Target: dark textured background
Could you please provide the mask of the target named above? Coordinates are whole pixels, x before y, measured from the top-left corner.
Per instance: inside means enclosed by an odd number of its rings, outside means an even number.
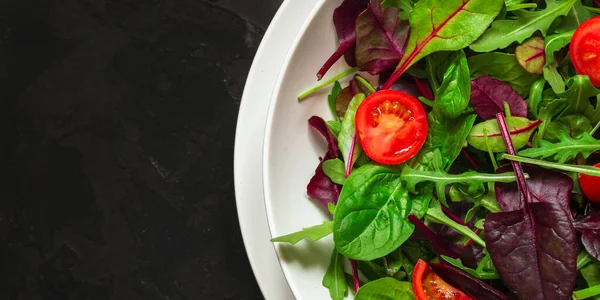
[[[0,127],[2,139],[0,158],[0,299],[94,299],[262,299],[244,252],[236,215],[232,175],[233,141],[238,108],[247,72],[262,35],[282,0],[0,0]]]

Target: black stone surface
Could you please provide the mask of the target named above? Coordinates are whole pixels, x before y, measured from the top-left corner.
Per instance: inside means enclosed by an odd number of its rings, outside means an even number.
[[[233,185],[233,141],[239,102],[250,64],[266,27],[282,0],[0,0],[0,126],[2,141],[0,152],[0,299],[36,300],[41,299],[160,299],[179,300],[202,299],[262,299],[245,254],[236,216]]]

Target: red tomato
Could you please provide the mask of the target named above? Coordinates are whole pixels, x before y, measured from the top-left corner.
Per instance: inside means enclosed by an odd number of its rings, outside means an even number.
[[[435,273],[432,270],[423,260],[419,259],[413,271],[412,280],[413,289],[417,300],[471,300],[471,298],[456,288],[450,285],[441,278]]]
[[[592,84],[600,88],[600,17],[598,16],[590,19],[582,23],[576,30],[572,38],[570,45],[570,58],[578,74],[589,75]]]
[[[384,90],[373,93],[361,103],[356,112],[355,123],[359,142],[368,157],[381,164],[399,164],[411,158],[423,147],[428,131],[428,126],[425,112],[420,102],[415,98],[403,92],[392,90]]]
[[[583,192],[588,199],[593,202],[600,202],[600,177],[583,174],[579,174],[579,182]],[[594,166],[600,168],[600,162]]]

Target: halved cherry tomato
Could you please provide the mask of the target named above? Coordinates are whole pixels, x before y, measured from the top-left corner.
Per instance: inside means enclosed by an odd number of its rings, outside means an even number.
[[[359,142],[368,157],[382,164],[399,164],[411,158],[423,147],[428,131],[428,126],[425,112],[420,102],[410,95],[403,92],[392,90],[384,90],[373,93],[361,103],[356,112],[355,123]]]
[[[412,283],[415,296],[416,296],[417,300],[439,300],[443,299],[454,300],[470,300],[471,298],[461,291],[446,282],[435,273],[433,271],[425,261],[419,259],[414,269],[412,277]]]
[[[572,38],[570,45],[570,58],[578,74],[589,75],[591,83],[597,87],[600,87],[600,17],[596,16],[582,23],[576,30]]]
[[[582,190],[585,195],[590,201],[595,202],[600,202],[600,177],[583,174],[579,174],[579,182]],[[594,166],[600,168],[600,162]]]

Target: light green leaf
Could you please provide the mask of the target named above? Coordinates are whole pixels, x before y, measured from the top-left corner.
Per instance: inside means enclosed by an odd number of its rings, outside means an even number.
[[[399,300],[397,299],[408,300],[415,299],[412,290],[412,283],[400,281],[390,277],[386,277],[368,283],[359,289],[355,299],[358,300]]]
[[[543,92],[546,81],[544,78],[540,78],[532,84],[529,95],[528,99],[526,101],[528,105],[529,111],[533,118],[538,118],[539,106],[543,99]]]
[[[451,219],[443,212],[441,208],[441,204],[437,201],[433,201],[426,215],[426,219],[430,222],[436,223],[448,226],[458,232],[471,239],[476,243],[485,248],[486,244],[477,234],[467,227],[457,223]]]
[[[365,99],[365,95],[361,93],[356,95],[350,102],[342,123],[340,132],[338,136],[338,145],[343,157],[347,169],[351,169],[353,165],[362,152],[362,149],[356,137],[355,118],[356,111],[361,102]],[[354,154],[350,158],[351,152]]]
[[[344,184],[346,179],[345,174],[345,167],[344,162],[337,158],[335,159],[330,159],[323,162],[322,169],[326,176],[328,176],[334,183],[342,185]]]
[[[484,151],[488,151],[488,149],[496,153],[501,152],[506,152],[506,147],[500,131],[498,123],[496,119],[490,119],[474,126],[471,131],[466,141],[474,148]],[[526,118],[518,117],[506,117],[506,121],[508,126],[515,149],[519,149],[526,146],[534,130],[540,125],[541,121],[538,120],[532,121]]]
[[[600,168],[592,166],[586,165],[579,165],[559,163],[550,162],[542,160],[535,159],[519,156],[515,156],[507,154],[502,154],[501,157],[508,160],[513,161],[534,165],[549,169],[561,170],[561,171],[578,173],[582,174],[586,174],[592,176],[600,176]]]
[[[446,261],[455,267],[460,269],[472,276],[479,279],[486,280],[498,279],[500,278],[498,274],[495,270],[483,270],[479,271],[475,269],[470,268],[463,265],[462,261],[460,259],[456,259],[442,255],[441,257]]]
[[[547,128],[554,118],[562,112],[567,105],[567,100],[563,99],[555,99],[544,106],[540,109],[539,116],[539,120],[542,120],[541,124],[539,125],[537,133],[534,135],[532,143],[534,148],[539,146],[539,142],[541,141],[545,134]]]
[[[530,148],[520,151],[518,155],[533,158],[547,158],[551,157],[559,163],[564,163],[574,158],[580,153],[585,159],[594,152],[600,150],[600,141],[596,140],[587,132],[583,133],[580,139],[573,139],[568,132],[560,131],[558,137],[561,141],[557,143],[553,143],[543,140],[540,141],[540,146],[536,148]]]
[[[497,20],[493,22],[491,28],[486,31],[479,39],[470,46],[471,49],[478,52],[489,52],[498,49],[506,48],[514,42],[520,43],[532,36],[536,31],[540,31],[544,37],[548,29],[552,24],[556,18],[566,15],[577,0],[546,0],[546,8],[542,10],[537,10],[533,11],[523,10],[514,11],[516,19]]]
[[[586,75],[576,75],[567,80],[568,89],[563,93],[559,94],[560,97],[569,101],[569,104],[562,115],[577,114],[584,114],[590,105],[590,97],[594,97],[600,94],[600,90],[595,87],[590,81],[589,77]]]
[[[487,75],[507,83],[520,95],[523,97],[527,96],[530,90],[530,86],[537,80],[539,76],[528,73],[520,66],[513,54],[494,52],[475,55],[468,58],[468,63],[471,74],[471,78],[476,78],[483,75]]]
[[[579,115],[571,115],[564,117],[558,119],[551,122],[547,128],[543,139],[552,142],[556,142],[560,141],[559,136],[561,132],[568,132],[571,137],[575,139],[580,139],[584,132],[589,132],[593,129],[589,119],[586,116],[577,114]]]
[[[556,94],[561,93],[565,91],[565,85],[564,80],[560,74],[557,69],[558,63],[555,59],[555,53],[565,47],[570,43],[574,30],[573,30],[553,35],[547,36],[545,39],[546,65],[544,67],[543,72],[544,76]]]
[[[344,270],[343,263],[344,257],[335,249],[334,249],[331,257],[331,261],[322,281],[322,285],[328,289],[332,300],[342,300],[347,293],[348,287],[346,283]]]
[[[302,240],[306,238],[313,241],[317,241],[327,236],[333,232],[333,221],[327,221],[322,224],[302,229],[302,230],[297,232],[282,236],[271,239],[271,242],[286,242],[291,244],[295,244]]]
[[[462,114],[469,105],[471,89],[469,71],[466,57],[463,51],[459,51],[446,71],[444,77],[442,84],[437,92],[436,100],[440,103],[441,112],[447,117],[455,119],[462,115]]]

